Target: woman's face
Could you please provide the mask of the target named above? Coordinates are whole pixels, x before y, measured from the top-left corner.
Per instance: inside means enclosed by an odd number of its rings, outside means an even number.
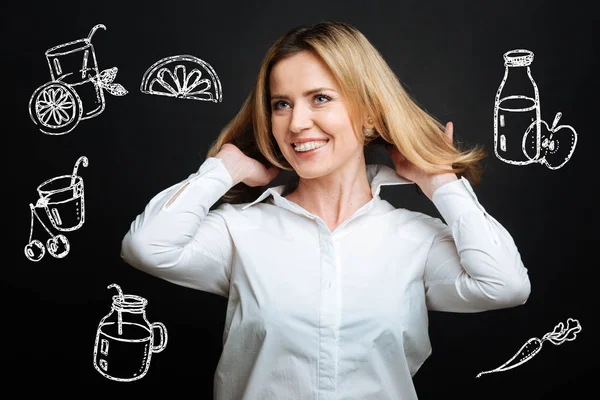
[[[271,102],[271,120],[273,133],[283,155],[300,177],[310,179],[327,175],[352,161],[357,162],[363,158],[363,145],[356,139],[347,107],[347,102],[343,97],[335,78],[324,63],[315,55],[308,51],[303,51],[280,61],[273,68],[269,78]],[[303,145],[313,146],[317,144],[322,147],[303,152],[294,149],[297,142],[307,142]],[[306,139],[313,139],[312,143]]]

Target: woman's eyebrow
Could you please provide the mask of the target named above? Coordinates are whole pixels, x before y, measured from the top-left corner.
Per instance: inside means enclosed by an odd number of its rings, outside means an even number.
[[[303,96],[309,96],[309,95],[324,91],[334,91],[335,93],[335,90],[330,88],[324,87],[320,87],[318,88],[312,89],[307,91],[303,93]],[[271,96],[271,100],[276,99],[288,99],[288,97],[282,94],[275,94]]]

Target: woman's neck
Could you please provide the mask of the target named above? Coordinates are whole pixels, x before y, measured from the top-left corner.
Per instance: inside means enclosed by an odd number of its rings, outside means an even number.
[[[366,172],[365,165],[357,170],[333,173],[322,177],[311,179],[299,178],[298,186],[284,198],[297,204],[312,214],[319,216],[328,226],[332,230],[339,225],[372,199],[371,189]]]

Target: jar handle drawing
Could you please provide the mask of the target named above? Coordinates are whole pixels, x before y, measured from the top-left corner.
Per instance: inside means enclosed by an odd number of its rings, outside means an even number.
[[[157,329],[160,337],[160,341],[158,345],[153,344],[151,349],[152,353],[159,353],[164,350],[167,344],[168,339],[167,332],[165,325],[159,322],[151,323],[151,327],[154,333]],[[153,336],[155,341],[157,336]]]

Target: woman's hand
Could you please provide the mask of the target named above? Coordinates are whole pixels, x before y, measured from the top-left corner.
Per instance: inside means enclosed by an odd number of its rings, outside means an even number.
[[[274,166],[267,168],[260,162],[247,156],[236,146],[230,143],[225,143],[215,157],[220,158],[231,176],[234,186],[241,182],[251,187],[264,186],[270,183],[279,174],[280,169]]]
[[[416,183],[426,196],[431,200],[434,192],[440,187],[445,184],[454,181],[458,179],[456,175],[452,172],[435,174],[427,173],[417,167],[406,159],[398,150],[395,146],[389,144],[385,146],[389,153],[395,166],[395,170],[398,175],[411,181]],[[450,144],[453,140],[453,126],[452,122],[447,122],[445,131],[446,139]],[[453,169],[448,164],[444,169]]]

